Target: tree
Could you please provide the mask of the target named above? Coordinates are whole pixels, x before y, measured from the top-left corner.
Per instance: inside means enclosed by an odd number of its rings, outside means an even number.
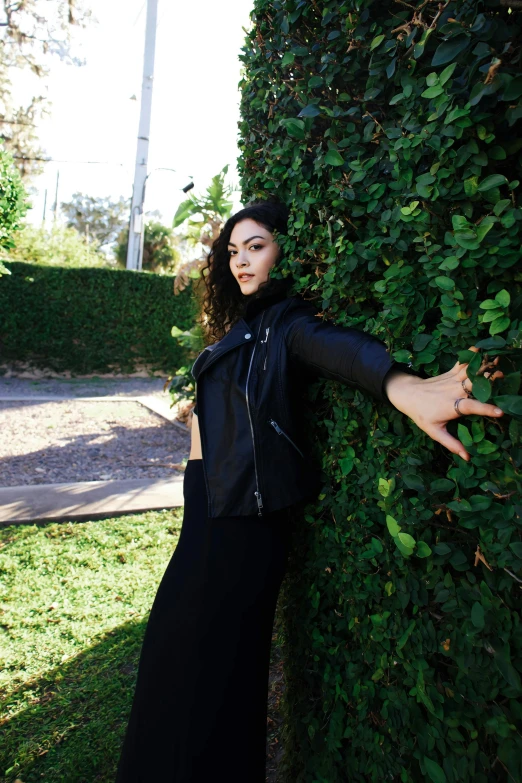
[[[19,173],[14,165],[11,155],[0,147],[0,251],[8,252],[14,245],[14,234],[20,229],[21,221],[27,209],[24,190]],[[0,276],[10,273],[0,259]],[[3,260],[7,260],[5,254]]]
[[[307,430],[322,472],[323,492],[299,515],[292,564],[280,604],[285,626],[285,773],[287,781],[440,783],[522,781],[522,639],[520,617],[522,574],[522,403],[520,388],[522,321],[521,239],[522,17],[520,0],[409,0],[322,0],[255,0],[253,27],[244,48],[239,162],[244,200],[277,195],[291,207],[280,275],[292,277],[298,290],[338,324],[358,327],[384,339],[394,357],[431,377],[465,361],[476,399],[497,403],[507,414],[497,422],[467,416],[450,427],[472,454],[468,463],[433,442],[393,408],[332,381],[312,385]],[[498,356],[505,377],[492,383],[480,368]]]
[[[142,270],[157,273],[173,273],[181,257],[177,246],[176,237],[172,229],[158,221],[149,219],[145,224],[142,266]],[[116,256],[119,267],[126,268],[128,241],[128,227],[120,232],[116,249]]]
[[[29,178],[41,172],[44,153],[38,142],[37,124],[48,111],[49,105],[44,92],[37,83],[45,84],[50,57],[58,57],[79,64],[78,60],[72,57],[70,51],[70,36],[73,25],[84,25],[90,14],[81,0],[2,0],[0,28],[0,139],[12,154],[23,178]],[[12,81],[15,72],[25,70],[34,75],[37,94],[32,97],[28,104],[20,105],[13,95]]]
[[[119,234],[127,223],[129,218],[130,201],[121,197],[116,201],[108,197],[95,197],[77,192],[73,194],[70,202],[61,202],[61,210],[65,218],[68,227],[74,228],[88,240],[97,249],[112,245],[117,239]]]
[[[201,270],[206,262],[207,255],[205,248],[209,249],[219,234],[224,223],[231,213],[232,205],[230,198],[233,191],[231,187],[224,182],[228,169],[227,164],[218,175],[213,177],[211,183],[203,194],[198,196],[191,194],[187,200],[181,203],[174,217],[173,224],[174,229],[185,223],[184,238],[195,247],[202,244],[203,251],[199,256],[183,263],[178,267],[174,287],[175,293],[184,289],[188,284],[191,278],[198,278]]]

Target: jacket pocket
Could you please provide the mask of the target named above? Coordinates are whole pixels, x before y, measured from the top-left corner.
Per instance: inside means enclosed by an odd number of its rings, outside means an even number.
[[[304,454],[294,442],[280,427],[275,420],[271,418],[268,421],[270,425],[274,428],[278,435],[283,435],[289,442],[298,452],[304,459]]]

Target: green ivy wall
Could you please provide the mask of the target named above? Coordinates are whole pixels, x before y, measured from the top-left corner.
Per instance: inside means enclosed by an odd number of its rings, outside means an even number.
[[[290,204],[292,215],[282,271],[334,321],[369,331],[385,341],[396,358],[431,376],[449,370],[457,360],[467,361],[476,398],[495,401],[507,413],[500,422],[471,416],[450,425],[472,455],[468,464],[434,443],[399,412],[339,383],[317,381],[310,390],[310,432],[316,442],[325,488],[299,521],[299,534],[282,601],[287,684],[284,776],[291,783],[334,783],[349,781],[513,782],[522,780],[522,521],[521,472],[522,400],[519,395],[522,321],[521,212],[522,24],[520,2],[395,2],[388,0],[255,0],[252,29],[243,51],[241,158],[243,201],[275,195]],[[492,384],[478,373],[481,356],[466,351],[470,345],[480,346],[482,358],[499,356],[505,379]]]

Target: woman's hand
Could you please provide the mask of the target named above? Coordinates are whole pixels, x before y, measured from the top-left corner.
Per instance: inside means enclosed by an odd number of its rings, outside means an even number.
[[[392,405],[410,418],[434,440],[440,443],[454,453],[469,461],[470,456],[460,441],[449,434],[446,428],[448,421],[461,417],[455,408],[455,401],[460,398],[458,407],[461,415],[473,414],[500,418],[504,412],[494,405],[480,402],[467,396],[471,393],[471,381],[467,379],[466,370],[468,365],[457,362],[451,370],[441,375],[427,379],[423,379],[401,372],[392,370],[385,382],[385,390]],[[480,370],[491,380],[504,376],[501,371],[485,372],[486,368],[493,369],[498,362],[498,356],[493,363],[483,364]],[[477,352],[477,348],[471,346],[470,350]]]

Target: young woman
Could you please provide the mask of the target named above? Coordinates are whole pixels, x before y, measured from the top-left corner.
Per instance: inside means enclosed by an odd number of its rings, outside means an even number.
[[[311,460],[303,438],[300,400],[305,383],[319,376],[347,383],[395,406],[434,439],[467,461],[470,455],[446,429],[447,421],[466,414],[500,417],[503,411],[472,399],[465,365],[458,364],[440,376],[422,380],[392,360],[383,343],[370,335],[317,318],[317,309],[299,296],[290,296],[288,281],[268,277],[281,255],[274,235],[286,233],[287,210],[283,205],[265,202],[245,208],[228,220],[209,257],[204,306],[208,330],[214,342],[199,355],[191,371],[197,383],[197,405],[193,419],[191,450],[184,478],[184,516],[179,542],[158,589],[145,633],[134,700],[117,774],[117,783],[209,783],[221,775],[230,783],[260,783],[264,782],[269,653],[275,607],[291,544],[291,509],[318,491],[318,470]]]

